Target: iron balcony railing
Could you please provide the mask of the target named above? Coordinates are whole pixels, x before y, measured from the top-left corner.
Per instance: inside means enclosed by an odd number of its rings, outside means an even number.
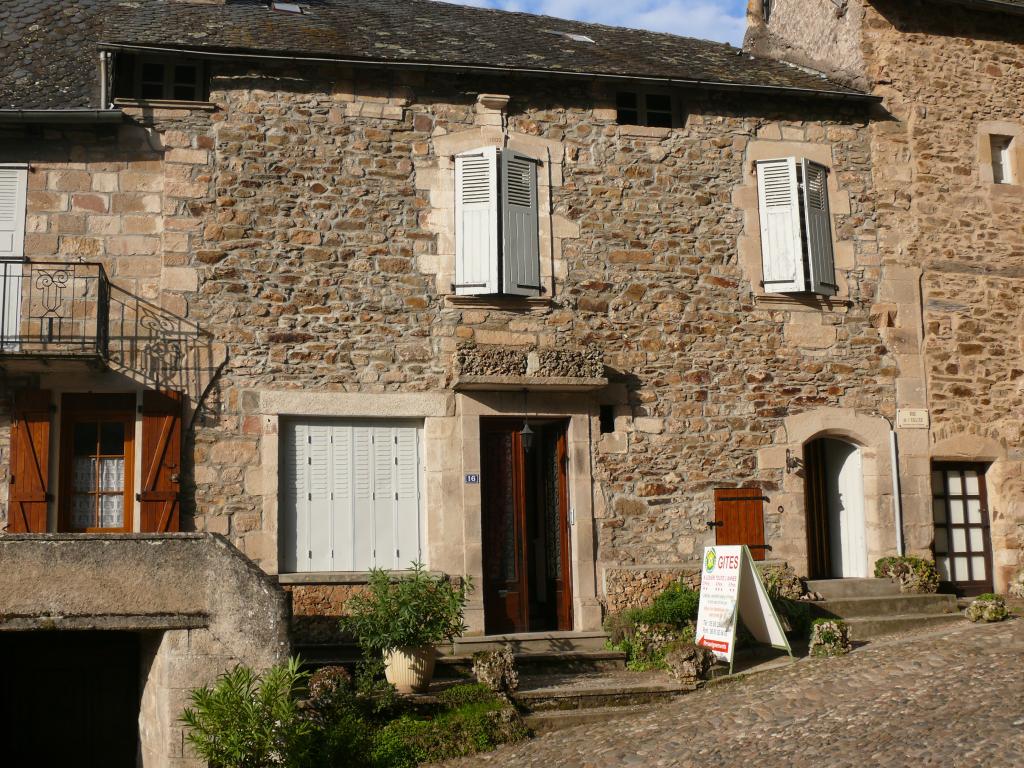
[[[210,337],[195,324],[112,284],[102,264],[78,262],[0,261],[0,365],[15,358],[61,359],[86,357],[138,380],[157,386],[173,387],[187,391],[198,386],[210,374],[213,364]]]

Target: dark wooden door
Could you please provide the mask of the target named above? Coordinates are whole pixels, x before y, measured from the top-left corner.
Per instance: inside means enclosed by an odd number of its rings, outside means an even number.
[[[539,422],[530,424],[534,434],[528,451],[522,437],[523,420],[485,420],[481,422],[482,482],[482,514],[485,626],[488,634],[572,629],[571,547],[568,504],[568,450],[565,424],[560,422]]]
[[[106,768],[136,765],[140,700],[140,668],[137,636],[128,633],[108,632],[0,632],[0,654],[9,661],[0,677],[0,743],[4,752],[0,764],[8,766],[74,766],[78,768]]]
[[[932,480],[933,516],[935,527],[934,550],[936,566],[943,589],[964,596],[975,596],[993,591],[990,525],[985,478],[985,465],[966,463],[937,463],[933,465]]]
[[[715,490],[715,517],[716,545],[748,545],[754,560],[765,560],[767,547],[764,536],[763,503],[764,499],[760,488],[720,488]]]
[[[805,508],[806,520],[808,563],[808,577],[812,579],[826,579],[832,576],[831,548],[829,524],[827,472],[824,440],[814,440],[805,447],[804,454]]]
[[[529,618],[529,588],[526,561],[526,540],[524,454],[521,435],[522,422],[484,420],[481,425],[481,478],[485,624],[488,635],[527,631]]]

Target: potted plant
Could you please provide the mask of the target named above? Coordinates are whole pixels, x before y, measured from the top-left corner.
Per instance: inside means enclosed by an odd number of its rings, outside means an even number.
[[[433,675],[437,644],[452,640],[467,629],[463,619],[467,596],[472,589],[471,580],[465,576],[457,586],[448,576],[436,576],[428,573],[422,563],[414,562],[410,572],[396,576],[386,570],[371,570],[368,589],[353,596],[345,604],[346,616],[341,619],[342,628],[356,636],[365,654],[383,654],[387,680],[403,693],[427,691]]]

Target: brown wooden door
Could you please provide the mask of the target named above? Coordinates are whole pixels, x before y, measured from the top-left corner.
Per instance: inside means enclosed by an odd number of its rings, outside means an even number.
[[[481,473],[485,624],[488,635],[527,631],[529,618],[528,573],[526,562],[524,454],[520,432],[523,422],[493,421],[488,420],[481,423]]]
[[[993,591],[991,538],[984,465],[967,463],[937,463],[933,465],[932,480],[933,516],[935,527],[934,550],[936,566],[943,589],[964,596],[975,596]]]
[[[45,533],[47,529],[47,515],[50,482],[49,463],[51,420],[51,393],[43,390],[30,390],[17,393],[15,400],[11,436],[9,494],[9,506],[7,528],[8,533]]]
[[[808,564],[808,577],[812,579],[827,579],[832,577],[832,566],[828,506],[828,493],[826,472],[825,441],[819,439],[806,444],[804,452],[805,507],[807,538]]]
[[[181,439],[182,399],[178,392],[145,391],[143,395],[142,420],[142,482],[139,496],[142,531],[159,533],[176,532],[180,530],[180,483],[182,454]]]
[[[748,545],[754,560],[764,560],[767,548],[764,537],[763,508],[763,496],[760,488],[720,488],[715,490],[715,517],[716,545]]]
[[[571,630],[573,626],[571,577],[571,549],[568,502],[568,454],[565,422],[531,422],[533,433],[531,448],[526,451],[521,434],[523,422],[518,420],[483,420],[481,427],[485,626],[489,634],[535,631]]]

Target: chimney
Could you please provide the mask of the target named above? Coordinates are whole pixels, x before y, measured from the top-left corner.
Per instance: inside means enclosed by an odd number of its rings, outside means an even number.
[[[772,0],[748,0],[747,11],[747,28],[745,34],[743,48],[748,51],[755,51],[759,42],[765,38],[767,31],[767,27],[765,15],[766,5]]]

